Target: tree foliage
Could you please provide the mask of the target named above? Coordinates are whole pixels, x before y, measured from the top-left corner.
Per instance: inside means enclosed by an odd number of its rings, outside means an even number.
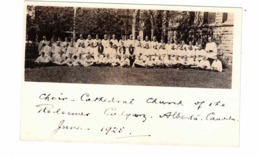
[[[73,13],[74,15],[73,8],[71,7],[52,7],[40,6],[36,6],[35,9],[35,24],[40,34],[45,35],[49,37],[53,35],[54,35],[58,36],[67,31],[72,31],[73,29]]]
[[[122,19],[118,13],[121,10],[117,9],[106,9],[86,8],[79,8],[77,9],[76,24],[76,31],[77,33],[86,34],[115,34],[119,32],[120,32],[120,28],[122,27],[123,23]]]

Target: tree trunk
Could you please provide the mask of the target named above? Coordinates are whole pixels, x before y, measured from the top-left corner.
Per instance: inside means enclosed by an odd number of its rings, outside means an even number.
[[[133,11],[132,24],[132,33],[133,39],[136,39],[136,35],[135,37],[136,34],[135,31],[136,33],[135,27],[136,29],[136,20],[137,10],[135,10]]]

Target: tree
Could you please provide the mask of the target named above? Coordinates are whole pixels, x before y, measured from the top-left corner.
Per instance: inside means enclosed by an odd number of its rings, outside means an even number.
[[[72,31],[73,23],[73,8],[71,7],[52,7],[40,6],[36,6],[35,9],[35,24],[38,29],[38,33],[42,36],[42,35],[46,35],[49,39],[50,38],[53,36],[59,36],[63,34],[64,32],[68,31]]]

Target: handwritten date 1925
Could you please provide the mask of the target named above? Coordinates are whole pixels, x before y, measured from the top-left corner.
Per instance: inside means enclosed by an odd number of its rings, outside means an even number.
[[[120,127],[102,127],[100,131],[105,133],[106,135],[111,134],[117,134],[120,133],[118,134],[122,133],[125,128],[124,127],[118,128]]]

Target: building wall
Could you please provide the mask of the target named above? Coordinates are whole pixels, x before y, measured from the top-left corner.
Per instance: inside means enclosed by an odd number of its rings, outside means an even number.
[[[221,26],[217,27],[214,27],[213,29],[213,33],[216,38],[219,38],[220,36],[220,40],[216,43],[218,43],[218,49],[219,53],[223,53],[224,55],[224,59],[229,63],[227,64],[232,64],[233,46],[233,26]]]

